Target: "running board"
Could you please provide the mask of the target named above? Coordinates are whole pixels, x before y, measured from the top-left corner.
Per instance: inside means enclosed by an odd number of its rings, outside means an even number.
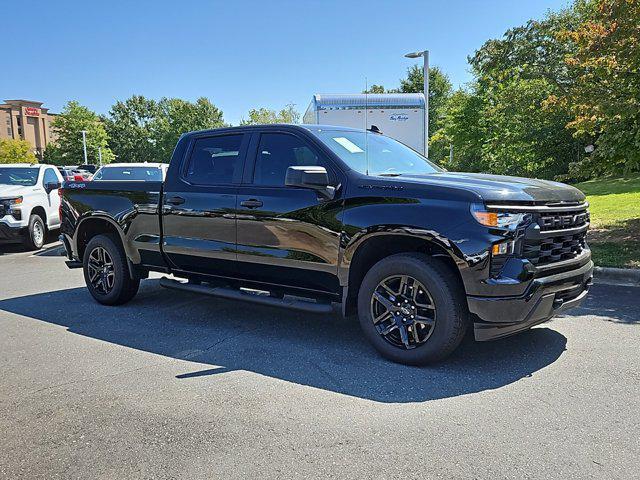
[[[212,287],[190,283],[182,282],[164,277],[159,282],[161,287],[172,289],[207,295],[228,299],[255,303],[269,306],[280,307],[311,313],[327,314],[333,312],[333,306],[329,303],[320,303],[289,298],[280,299],[264,295],[253,294],[234,289],[222,287]]]

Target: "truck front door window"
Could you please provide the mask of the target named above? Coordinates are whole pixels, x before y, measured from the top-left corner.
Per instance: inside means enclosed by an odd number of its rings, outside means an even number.
[[[316,166],[321,165],[320,159],[304,141],[294,135],[275,133],[266,133],[261,135],[254,171],[254,184],[268,186],[284,186],[286,173],[289,166]]]

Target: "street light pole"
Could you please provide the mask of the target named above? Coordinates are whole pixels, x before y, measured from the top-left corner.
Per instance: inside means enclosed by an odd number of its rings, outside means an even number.
[[[81,130],[83,142],[84,158],[84,164],[87,165],[88,163],[87,153],[86,138],[86,130]]]
[[[429,127],[429,53],[428,49],[423,51],[405,54],[405,57],[410,58],[417,58],[422,57],[423,59],[424,90],[425,102],[425,133],[424,156],[428,158]]]

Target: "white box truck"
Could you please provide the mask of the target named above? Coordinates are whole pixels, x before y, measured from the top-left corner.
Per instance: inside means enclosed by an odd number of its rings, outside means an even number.
[[[315,94],[303,117],[303,122],[307,124],[335,125],[355,128],[368,129],[374,124],[382,133],[403,143],[420,153],[424,153],[425,141],[425,99],[423,93],[396,93],[392,94]]]

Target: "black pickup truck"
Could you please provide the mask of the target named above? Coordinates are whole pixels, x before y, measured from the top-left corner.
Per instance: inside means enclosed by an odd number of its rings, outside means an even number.
[[[583,301],[592,280],[593,263],[585,239],[590,217],[584,195],[575,188],[555,182],[480,174],[446,172],[403,144],[376,132],[328,126],[269,125],[228,128],[184,134],[177,144],[164,182],[124,181],[69,182],[64,185],[61,208],[62,236],[71,267],[82,267],[89,292],[99,302],[111,306],[128,302],[151,271],[174,275],[159,281],[163,287],[320,313],[340,308],[343,316],[357,314],[365,336],[384,357],[407,364],[423,364],[447,357],[459,344],[467,329],[473,327],[476,340],[494,339],[525,330]]]

